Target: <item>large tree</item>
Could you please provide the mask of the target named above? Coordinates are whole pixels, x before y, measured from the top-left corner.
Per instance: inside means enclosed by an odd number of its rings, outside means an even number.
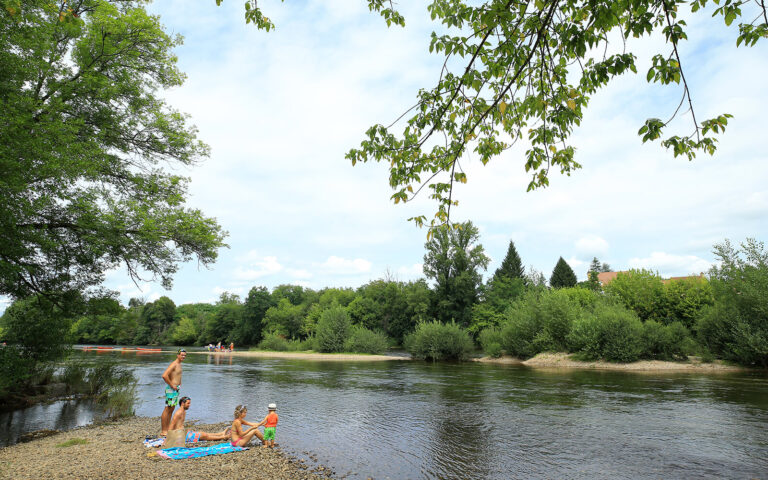
[[[435,282],[435,315],[443,322],[454,320],[466,327],[470,322],[472,306],[477,302],[479,289],[482,281],[481,270],[485,270],[490,260],[485,254],[483,247],[479,243],[479,230],[470,221],[452,226],[442,226],[433,230],[433,234],[425,245],[426,252],[424,258],[424,274]]]
[[[196,258],[204,265],[214,262],[225,235],[216,221],[185,205],[188,179],[161,169],[165,164],[191,165],[209,153],[208,147],[196,138],[196,129],[189,125],[187,117],[167,105],[158,91],[183,84],[184,76],[177,68],[173,50],[182,40],[164,32],[158,17],[147,14],[141,1],[76,0],[56,2],[45,0],[8,0],[0,11],[0,293],[20,298],[37,292],[52,296],[57,292],[86,289],[102,282],[105,271],[124,265],[133,279],[158,279],[168,288],[180,262]]]
[[[651,66],[645,75],[648,82],[678,85],[679,104],[660,106],[659,118],[647,118],[638,131],[643,141],[660,141],[663,146],[692,160],[697,152],[714,153],[717,144],[714,135],[723,132],[731,115],[723,113],[704,119],[695,107],[680,54],[687,38],[685,18],[703,15],[721,17],[726,25],[733,26],[736,46],[753,46],[758,40],[768,38],[768,3],[763,0],[480,0],[433,0],[426,6],[433,20],[441,24],[431,36],[429,50],[445,59],[434,87],[419,90],[415,103],[391,125],[378,124],[369,128],[360,147],[346,154],[352,163],[382,160],[390,164],[390,182],[395,203],[409,201],[427,185],[439,208],[432,220],[423,215],[411,218],[418,224],[438,225],[448,220],[454,200],[453,183],[468,181],[459,161],[470,152],[484,164],[521,140],[529,145],[521,162],[530,177],[529,190],[548,185],[550,168],[567,175],[580,167],[569,140],[574,127],[580,125],[591,96],[615,78],[629,72],[637,73],[637,65],[650,60]],[[369,8],[385,17],[387,24],[405,25],[405,19],[395,10],[392,0],[368,0]],[[268,30],[274,26],[258,7],[257,0],[246,1],[246,20]],[[679,114],[686,116],[686,122],[670,125]],[[664,40],[659,48],[654,37],[660,36]],[[706,62],[707,54],[694,57]]]

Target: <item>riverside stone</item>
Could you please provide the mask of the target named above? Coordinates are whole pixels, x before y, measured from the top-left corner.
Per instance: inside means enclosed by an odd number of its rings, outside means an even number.
[[[169,460],[147,454],[157,450],[144,447],[141,441],[148,435],[157,433],[157,418],[136,417],[104,425],[90,426],[56,434],[26,443],[0,448],[0,479],[36,479],[43,478],[56,479],[83,478],[104,479],[127,478],[200,479],[208,480],[218,478],[225,472],[228,479],[313,480],[326,479],[328,475],[318,475],[300,468],[293,458],[278,449],[265,449],[255,442],[248,451],[184,460]],[[197,430],[216,431],[223,429],[225,424],[212,425],[194,425]],[[56,446],[76,438],[88,441],[61,447]],[[325,473],[330,469],[322,468]]]

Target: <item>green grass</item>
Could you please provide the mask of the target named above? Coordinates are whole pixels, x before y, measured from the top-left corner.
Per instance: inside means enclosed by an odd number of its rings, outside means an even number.
[[[80,445],[89,443],[87,439],[79,438],[73,438],[71,439],[66,441],[62,443],[56,445],[56,447],[63,448],[63,447],[67,447],[75,445]]]

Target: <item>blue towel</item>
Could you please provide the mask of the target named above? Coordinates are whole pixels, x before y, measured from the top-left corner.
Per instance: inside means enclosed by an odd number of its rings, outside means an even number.
[[[240,451],[248,450],[249,448],[232,446],[230,442],[227,442],[206,447],[189,448],[177,447],[158,450],[157,454],[162,457],[175,460],[182,459],[197,458],[205,456],[223,454]]]

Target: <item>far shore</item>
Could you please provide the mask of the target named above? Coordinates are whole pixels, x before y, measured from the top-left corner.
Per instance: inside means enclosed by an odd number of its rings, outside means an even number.
[[[522,360],[514,357],[504,356],[497,358],[485,357],[473,360],[478,362],[511,365],[521,365],[534,368],[547,369],[592,369],[643,372],[684,372],[707,373],[725,373],[745,371],[750,370],[744,367],[725,364],[721,361],[716,361],[709,363],[704,363],[692,357],[686,362],[682,361],[678,362],[653,360],[645,360],[629,363],[615,363],[603,361],[584,361],[576,360],[573,354],[563,353],[548,353],[544,352],[537,355],[527,360]]]
[[[187,353],[199,354],[222,355],[229,355],[246,357],[269,358],[297,359],[333,361],[408,361],[412,358],[408,356],[382,355],[341,353],[293,352],[265,351],[244,351],[224,352],[193,351]]]
[[[574,354],[543,352],[525,361],[512,356],[474,358],[470,361],[502,365],[519,365],[534,368],[547,369],[591,369],[645,372],[685,372],[708,373],[723,373],[745,371],[752,370],[748,367],[727,364],[720,360],[706,363],[695,357],[689,357],[689,361],[676,361],[642,360],[630,363],[617,363],[602,361],[585,361],[577,360]],[[318,361],[409,361],[413,360],[410,356],[400,355],[382,355],[343,353],[323,353],[307,351],[301,352],[262,351],[256,350],[236,350],[232,352],[226,351],[189,351],[188,354],[212,355],[217,356],[234,356],[258,358],[296,359]],[[171,349],[163,349],[161,353],[176,353]],[[124,348],[122,351],[133,351]],[[121,351],[119,347],[113,351]]]

